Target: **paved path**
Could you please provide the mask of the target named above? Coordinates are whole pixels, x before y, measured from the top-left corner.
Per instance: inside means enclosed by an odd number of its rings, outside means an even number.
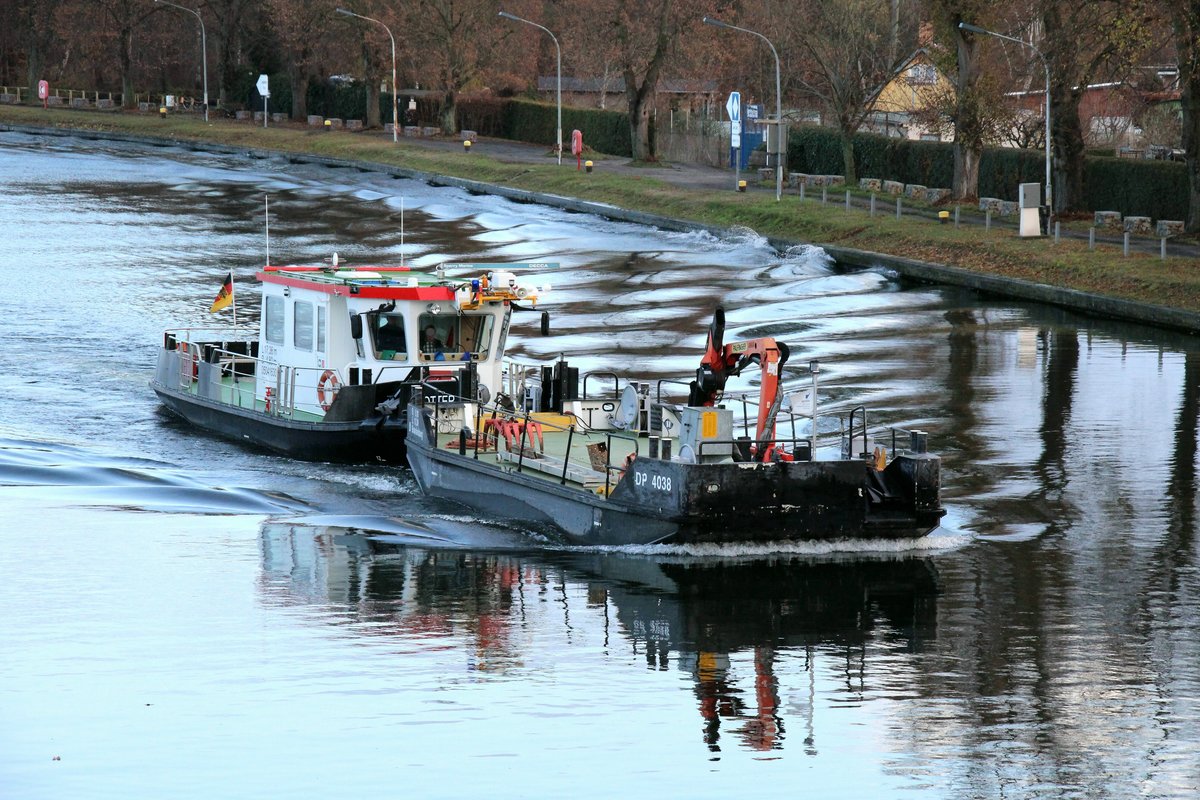
[[[674,163],[656,167],[633,166],[631,159],[615,156],[603,156],[595,161],[595,169],[612,174],[626,174],[656,178],[680,187],[702,191],[734,191],[735,179],[732,170],[697,164]],[[503,162],[549,164],[554,161],[551,148],[509,140],[480,137],[471,150]],[[459,151],[463,149],[461,140],[444,138],[405,138],[406,143],[439,150]],[[1167,256],[1200,258],[1200,245],[1168,241]],[[756,167],[740,173],[747,181],[748,191],[774,193],[774,182],[759,182]],[[1152,237],[1131,237],[1131,251],[1160,254],[1160,240]],[[915,219],[936,220],[938,210],[924,207],[906,207],[902,202],[902,216]],[[895,197],[881,194],[876,201],[876,212],[879,217],[895,215]],[[1123,247],[1122,234],[1103,234],[1097,231],[1096,244],[1117,250]],[[963,208],[960,225],[985,225],[985,217],[973,209]],[[845,188],[831,188],[827,193],[827,203],[845,206]],[[994,218],[991,223],[995,228],[1017,232],[1016,220]],[[1060,238],[1087,242],[1088,232],[1063,229]],[[851,196],[852,208],[864,211],[869,210],[869,198]],[[808,188],[805,197],[814,202],[821,202],[821,188]],[[574,157],[564,154],[563,166],[574,168]],[[798,195],[798,190],[785,188],[785,194]],[[953,205],[946,208],[953,214]]]

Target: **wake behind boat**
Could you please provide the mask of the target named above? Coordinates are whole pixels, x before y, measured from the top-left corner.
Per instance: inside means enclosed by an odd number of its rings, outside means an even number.
[[[487,401],[500,384],[503,356],[512,311],[521,303],[537,304],[537,290],[519,284],[514,269],[554,265],[444,265],[431,274],[404,267],[340,267],[335,253],[332,266],[266,266],[256,275],[263,286],[259,328],[176,328],[165,330],[152,387],[166,408],[201,428],[298,458],[325,461],[382,461],[404,465],[408,406],[414,386],[438,387],[454,396]],[[446,279],[445,271],[482,270],[475,278]],[[224,302],[225,289],[213,308]]]
[[[664,401],[661,380],[652,397],[650,383],[618,380],[613,392],[587,393],[588,382],[612,373],[579,374],[564,361],[523,369],[510,366],[505,394],[493,405],[424,390],[414,393],[409,413],[408,457],[418,483],[426,493],[452,499],[491,515],[551,525],[579,544],[619,545],[667,542],[731,542],[923,536],[936,527],[944,513],[940,503],[940,458],[927,452],[924,431],[869,430],[866,409],[858,406],[841,419],[833,457],[823,456],[818,434],[817,363],[809,364],[812,386],[807,396],[796,392],[786,403],[780,377],[789,355],[787,346],[768,337],[724,344],[724,313],[718,308],[709,332],[708,346],[685,403]],[[728,379],[756,367],[760,380],[757,400],[724,392]],[[790,435],[778,433],[781,417],[791,420]],[[736,435],[735,409],[741,410],[742,435]],[[807,422],[808,434],[797,435],[796,420]]]

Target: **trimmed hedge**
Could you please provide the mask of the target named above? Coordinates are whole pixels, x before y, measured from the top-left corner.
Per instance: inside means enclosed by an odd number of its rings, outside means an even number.
[[[1086,156],[1084,207],[1095,210],[1116,210],[1125,215],[1149,216],[1155,219],[1187,219],[1188,187],[1185,164],[1171,162]],[[854,138],[854,155],[858,175],[935,187],[951,187],[953,176],[953,147],[950,143],[915,141],[860,132]],[[1045,181],[1045,157],[1043,151],[986,147],[981,157],[978,192],[980,196],[1016,199],[1020,183]],[[816,174],[843,174],[843,166],[840,136],[835,129],[800,125],[792,130],[789,140],[788,164],[791,171]]]
[[[578,129],[582,132],[585,145],[601,153],[629,157],[632,153],[628,116],[624,113],[600,109],[573,108],[564,106],[562,120],[564,147],[569,149],[571,131]],[[552,146],[555,142],[557,115],[557,104],[512,98],[504,101],[502,137]]]
[[[1085,162],[1085,185],[1089,207],[1094,210],[1116,210],[1125,215],[1147,216],[1155,219],[1188,220],[1189,187],[1186,164],[1177,162],[1122,158],[1087,158]]]

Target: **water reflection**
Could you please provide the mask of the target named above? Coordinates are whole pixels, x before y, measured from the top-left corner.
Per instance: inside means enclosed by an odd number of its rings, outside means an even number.
[[[363,635],[391,637],[409,647],[461,650],[471,672],[520,676],[527,666],[572,659],[571,650],[598,638],[612,670],[678,671],[693,696],[700,742],[715,754],[731,744],[759,752],[783,749],[792,728],[806,753],[817,754],[816,685],[831,679],[849,699],[865,694],[872,653],[918,653],[936,634],[937,575],[931,560],[915,557],[833,560],[795,556],[761,560],[664,558],[591,551],[492,552],[432,549],[415,544],[382,541],[359,529],[268,523],[261,528],[261,594],[270,605],[306,607],[319,621],[347,625]],[[560,634],[545,639],[546,624]],[[530,627],[544,632],[531,638]]]

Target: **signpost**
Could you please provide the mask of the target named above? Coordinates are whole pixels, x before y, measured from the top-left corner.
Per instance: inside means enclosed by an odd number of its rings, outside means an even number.
[[[267,74],[260,74],[256,84],[256,87],[263,99],[264,108],[263,115],[264,128],[267,128],[268,112],[268,99],[270,95],[269,88],[269,80]]]
[[[734,150],[735,174],[735,191],[737,191],[740,183],[740,158],[741,136],[741,105],[739,92],[733,91],[729,96],[726,105],[726,109],[731,121],[731,146]]]
[[[40,80],[38,83],[38,98],[42,100],[44,109],[48,108],[49,86],[47,80]]]

